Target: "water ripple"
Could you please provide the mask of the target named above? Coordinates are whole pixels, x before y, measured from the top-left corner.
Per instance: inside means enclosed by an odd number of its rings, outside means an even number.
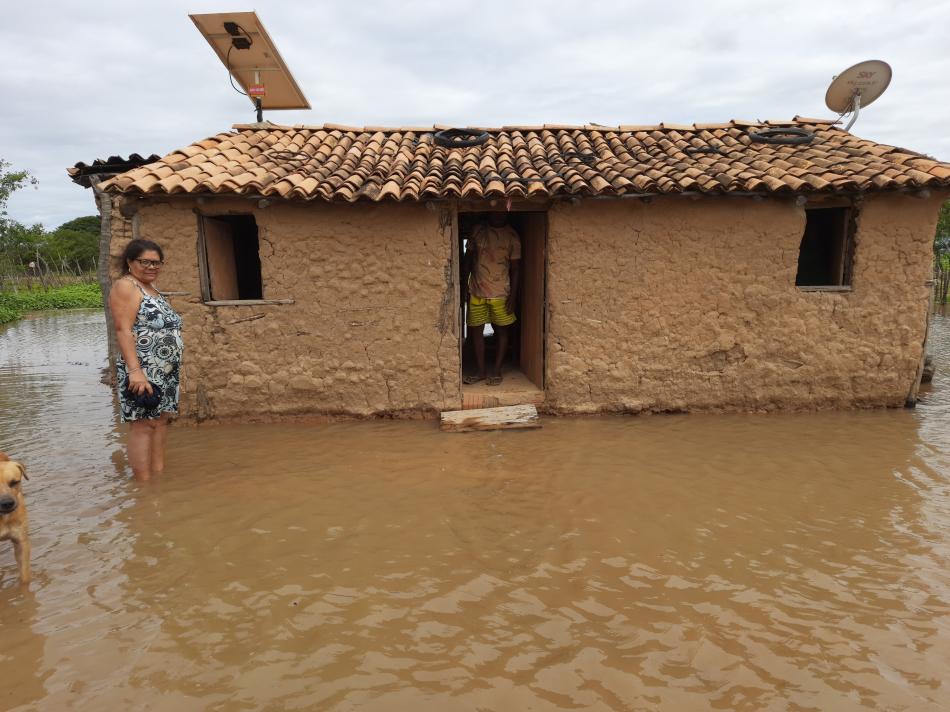
[[[0,332],[0,445],[27,461],[36,582],[28,595],[15,586],[9,551],[0,547],[0,662],[5,663],[4,707],[17,710],[109,709],[558,710],[722,709],[935,710],[950,707],[950,437],[950,381],[943,371],[915,411],[623,418],[547,419],[541,431],[443,436],[428,421],[173,428],[166,476],[144,488],[129,482],[111,394],[99,381],[104,334],[100,316],[41,316]],[[950,324],[941,320],[934,339],[943,363],[950,365]]]

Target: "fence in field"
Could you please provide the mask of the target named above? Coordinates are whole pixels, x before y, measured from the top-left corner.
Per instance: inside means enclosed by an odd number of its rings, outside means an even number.
[[[62,274],[26,275],[22,274],[6,275],[0,274],[0,292],[11,292],[30,291],[38,289],[46,290],[70,285],[91,283],[97,281],[96,273],[89,272],[80,274]]]
[[[97,265],[93,264],[92,269],[85,268],[77,262],[70,264],[64,259],[56,263],[50,263],[39,257],[27,265],[14,269],[0,270],[0,292],[8,291],[13,292],[41,289],[47,290],[53,288],[97,281]]]

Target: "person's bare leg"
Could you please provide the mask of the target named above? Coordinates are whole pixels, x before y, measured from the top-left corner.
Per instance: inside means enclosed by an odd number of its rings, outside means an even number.
[[[497,350],[495,362],[494,376],[500,379],[502,374],[502,367],[506,354],[509,338],[509,326],[500,326],[492,325],[497,335]]]
[[[131,422],[128,443],[128,461],[137,480],[148,480],[151,476],[151,444],[156,421],[145,419]]]
[[[160,418],[154,421],[156,424],[152,434],[150,457],[151,468],[152,474],[159,474],[164,470],[165,462],[165,445],[167,437],[169,418],[169,413],[163,413]]]
[[[477,374],[480,379],[486,379],[485,348],[484,325],[479,326],[469,326],[469,332],[472,336],[477,368]]]

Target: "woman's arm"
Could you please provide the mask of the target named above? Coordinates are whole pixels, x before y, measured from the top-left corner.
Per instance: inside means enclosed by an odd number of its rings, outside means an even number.
[[[135,338],[132,330],[142,299],[142,295],[128,279],[119,279],[113,284],[110,292],[109,303],[116,332],[117,343],[121,354],[126,365],[129,376],[129,390],[137,394],[147,391],[151,395],[152,389],[138,359],[135,344]]]

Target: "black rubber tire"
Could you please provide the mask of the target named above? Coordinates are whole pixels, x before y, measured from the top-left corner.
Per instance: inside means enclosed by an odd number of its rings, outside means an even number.
[[[810,143],[815,137],[814,132],[804,129],[796,127],[776,127],[774,128],[768,128],[761,131],[749,131],[749,135],[753,142],[758,142],[771,144],[792,145],[798,145]]]
[[[434,138],[436,144],[443,147],[452,148],[464,148],[482,145],[487,142],[489,136],[488,132],[465,129],[458,129],[454,128],[440,131],[435,133]]]

